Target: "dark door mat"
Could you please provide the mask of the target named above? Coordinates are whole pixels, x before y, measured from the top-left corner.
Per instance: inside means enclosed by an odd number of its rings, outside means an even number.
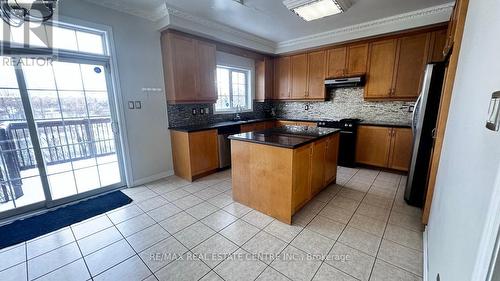
[[[2,249],[46,234],[104,213],[131,203],[133,200],[120,191],[116,191],[104,195],[89,199],[70,205],[52,210],[42,214],[27,218],[18,220],[6,225],[0,227],[0,249]]]

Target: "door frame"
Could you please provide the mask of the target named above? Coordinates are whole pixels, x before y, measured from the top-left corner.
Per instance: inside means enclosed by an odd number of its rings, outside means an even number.
[[[69,52],[60,50],[57,54],[57,61],[84,64],[95,64],[103,67],[107,86],[108,100],[112,123],[118,131],[113,133],[121,180],[117,183],[54,200],[51,195],[48,180],[45,169],[45,164],[42,156],[36,127],[26,86],[23,72],[20,67],[15,67],[16,76],[21,97],[30,133],[30,135],[38,165],[39,175],[45,197],[43,201],[37,202],[31,204],[0,212],[0,223],[5,220],[10,220],[11,218],[29,214],[31,212],[44,211],[54,207],[66,204],[122,188],[127,185],[127,179],[125,169],[125,155],[122,144],[124,143],[121,122],[122,120],[117,102],[116,79],[115,75],[111,69],[111,57],[103,55],[92,55]],[[44,56],[52,54],[52,50],[47,50],[35,48],[28,49],[19,47],[20,48],[5,48],[2,55],[11,57]],[[103,36],[103,40],[107,41],[107,36]],[[107,43],[109,48],[109,42],[105,42]]]
[[[454,42],[449,59],[448,67],[446,71],[445,76],[438,114],[438,118],[436,122],[436,136],[434,140],[432,156],[430,161],[429,174],[427,180],[428,189],[426,195],[422,218],[422,224],[427,225],[430,217],[432,202],[440,160],[445,134],[451,100],[453,94],[453,90],[460,52],[467,14],[469,0],[456,0],[455,7],[457,14],[455,34],[451,34]]]
[[[491,201],[487,212],[488,216],[485,225],[480,242],[473,273],[471,280],[483,281],[495,281],[492,280],[496,262],[500,257],[500,166],[499,166],[494,187]]]

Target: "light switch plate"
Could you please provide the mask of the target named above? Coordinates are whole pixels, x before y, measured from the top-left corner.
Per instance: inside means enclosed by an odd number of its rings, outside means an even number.
[[[132,110],[133,109],[135,109],[135,105],[134,101],[129,101],[128,104],[128,108]]]
[[[488,119],[486,123],[486,128],[493,131],[499,131],[500,129],[500,91],[498,91],[493,93],[491,98],[488,115]]]
[[[135,101],[135,108],[137,109],[141,109],[142,108],[142,104],[141,101]]]

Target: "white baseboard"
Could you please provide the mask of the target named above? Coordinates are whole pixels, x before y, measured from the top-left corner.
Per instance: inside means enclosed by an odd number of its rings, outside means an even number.
[[[427,227],[426,225],[425,230],[423,233],[423,281],[429,281],[428,272],[428,236]]]
[[[133,181],[131,187],[140,185],[152,182],[170,176],[174,175],[174,171],[173,170],[169,170],[167,171],[139,179]]]

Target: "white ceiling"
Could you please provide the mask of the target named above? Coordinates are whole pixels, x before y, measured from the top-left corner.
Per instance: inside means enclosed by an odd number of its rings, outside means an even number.
[[[451,5],[445,5],[452,0],[351,0],[354,5],[345,13],[328,17],[310,22],[304,21],[286,8],[280,0],[244,0],[242,5],[233,0],[86,0],[91,2],[144,17],[154,21],[158,21],[158,28],[173,27],[206,35],[210,37],[264,51],[278,53],[349,39],[349,37],[339,35],[339,31],[345,33],[370,28],[375,25],[384,26],[375,30],[350,36],[368,36],[376,33],[390,32],[440,22],[447,20],[451,11]],[[319,36],[325,37],[318,40]]]
[[[280,42],[314,34],[391,16],[446,3],[451,0],[353,0],[353,6],[345,13],[309,22],[304,21],[286,8],[280,0],[245,0],[246,7],[231,0],[167,0],[167,5],[171,6],[196,16],[212,20],[275,42]]]

